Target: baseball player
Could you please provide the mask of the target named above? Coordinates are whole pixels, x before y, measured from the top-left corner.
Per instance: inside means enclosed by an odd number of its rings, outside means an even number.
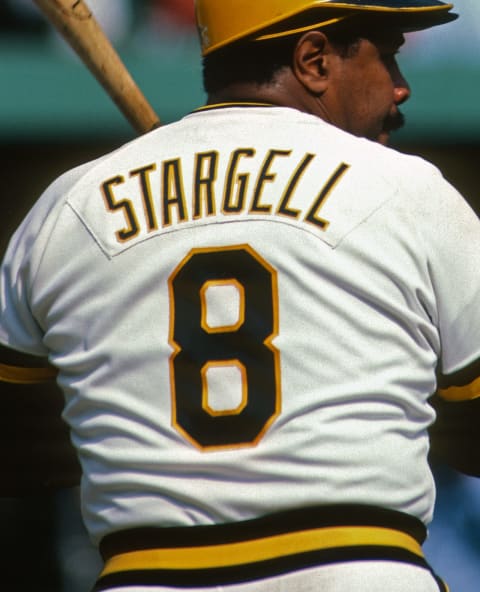
[[[0,368],[4,380],[55,376],[65,396],[64,415],[82,467],[82,507],[85,523],[106,562],[95,589],[137,592],[177,590],[371,592],[438,592],[447,588],[431,570],[421,550],[434,507],[434,484],[428,462],[429,429],[440,414],[433,434],[436,450],[462,471],[480,475],[479,453],[469,454],[476,431],[464,429],[466,407],[472,425],[478,418],[480,351],[480,223],[469,207],[432,164],[387,148],[390,132],[403,124],[400,108],[411,92],[395,60],[406,33],[453,21],[452,5],[435,0],[235,0],[197,0],[196,7],[209,103],[179,121],[149,133],[105,156],[65,173],[46,190],[11,240],[1,268],[0,340],[9,356]]]

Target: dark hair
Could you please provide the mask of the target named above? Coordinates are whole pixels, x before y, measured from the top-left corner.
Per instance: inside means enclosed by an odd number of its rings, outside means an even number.
[[[302,34],[288,36],[264,41],[249,40],[237,42],[215,51],[203,58],[203,81],[205,91],[209,94],[217,92],[233,83],[253,83],[260,86],[272,82],[277,74],[284,68],[291,66],[295,47]],[[333,45],[337,48],[340,54],[344,57],[355,54],[359,38],[358,32],[354,33],[345,29],[333,29],[328,32],[324,31]]]
[[[296,41],[289,37],[263,42],[250,41],[234,43],[218,50],[204,57],[203,62],[203,77],[205,92],[214,93],[236,82],[247,82],[262,85],[271,82],[279,71],[285,67],[290,66]]]

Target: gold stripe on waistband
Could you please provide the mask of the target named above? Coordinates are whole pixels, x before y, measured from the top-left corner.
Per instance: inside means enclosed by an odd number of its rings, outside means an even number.
[[[418,556],[423,557],[422,547],[412,536],[400,531],[383,527],[343,526],[321,528],[272,536],[254,540],[222,544],[174,548],[159,548],[134,551],[115,555],[106,562],[101,577],[124,571],[157,569],[164,570],[186,570],[231,567],[306,553],[343,547],[370,546],[379,546],[398,547],[411,552]]]

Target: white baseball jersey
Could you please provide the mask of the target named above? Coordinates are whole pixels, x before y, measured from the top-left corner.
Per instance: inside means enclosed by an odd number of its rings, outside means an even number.
[[[140,526],[183,526],[227,523],[250,519],[273,512],[327,504],[368,504],[405,512],[428,524],[432,514],[434,483],[427,463],[428,427],[435,417],[426,400],[435,391],[437,365],[448,375],[480,358],[480,235],[478,218],[432,165],[346,133],[310,115],[292,109],[258,105],[225,105],[204,109],[139,138],[108,155],[65,174],[46,191],[12,239],[1,272],[0,343],[23,352],[50,357],[66,399],[65,413],[83,468],[82,499],[85,522],[94,542],[115,530]]]

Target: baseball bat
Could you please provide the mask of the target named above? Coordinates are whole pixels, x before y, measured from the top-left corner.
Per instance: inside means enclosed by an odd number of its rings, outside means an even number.
[[[33,0],[46,17],[59,32],[79,56],[87,67],[107,92],[123,114],[137,132],[142,134],[158,127],[161,123],[159,118],[135,82],[88,6],[84,0]]]

